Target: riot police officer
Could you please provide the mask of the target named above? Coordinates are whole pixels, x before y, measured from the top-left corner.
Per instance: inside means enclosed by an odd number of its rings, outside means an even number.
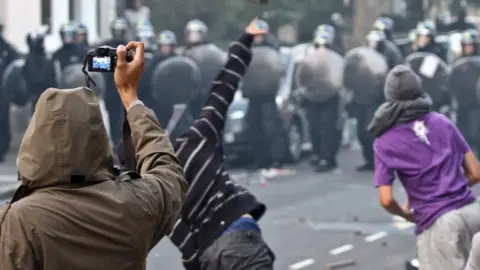
[[[478,90],[478,75],[480,71],[480,60],[478,60],[480,39],[478,31],[470,28],[462,33],[461,42],[462,51],[460,57],[453,63],[449,81],[450,92],[455,96],[458,104],[457,117],[457,126],[473,149],[480,152],[480,141],[477,137],[480,130],[480,121],[477,120],[480,112],[480,102],[475,98],[475,94]]]
[[[196,19],[189,21],[186,25],[184,30],[187,49],[196,46],[211,43],[208,39],[208,28],[205,23],[200,20]]]
[[[478,31],[474,29],[467,29],[469,30],[465,30],[462,34],[461,42],[462,48],[461,57],[478,56],[479,54],[479,48],[480,39]]]
[[[4,98],[1,102],[0,111],[0,162],[3,162],[5,157],[9,150],[11,137],[9,119],[10,101]],[[3,20],[0,20],[0,75],[2,75],[7,67],[9,65],[15,60],[20,58],[19,53],[4,39],[3,35],[3,29],[4,27]],[[10,89],[0,89],[3,93]]]
[[[416,44],[416,52],[424,52],[431,53],[436,55],[444,61],[448,63],[448,54],[446,49],[436,42],[436,29],[435,25],[431,22],[423,22],[419,23],[416,29],[416,35],[417,39]]]
[[[176,55],[175,49],[177,44],[177,40],[176,36],[172,31],[168,30],[164,30],[159,33],[157,40],[157,49],[154,53],[152,58],[147,64],[143,73],[141,81],[139,88],[141,89],[140,96],[148,96],[152,92],[151,85],[153,73],[158,64],[164,60],[168,58]],[[144,98],[141,99],[148,104],[150,102]],[[166,122],[163,118],[161,122],[162,123]],[[151,105],[148,107],[154,108],[155,106]],[[156,118],[160,117],[158,114]]]
[[[195,61],[200,69],[202,81],[201,89],[196,97],[192,99],[192,101],[189,105],[190,111],[192,115],[196,115],[200,113],[210,91],[211,85],[218,73],[223,68],[226,58],[226,53],[209,41],[208,34],[208,28],[205,23],[195,18],[187,23],[184,30],[186,44],[186,48],[184,52],[184,55]]]
[[[254,169],[268,169],[267,174],[272,169],[274,170],[282,167],[286,157],[286,131],[275,99],[278,89],[251,89],[248,94],[246,88],[244,92],[244,97],[248,98],[249,102],[248,110],[245,117],[245,121],[247,129],[246,133],[251,143],[254,157],[253,162]],[[259,49],[263,47],[272,52],[280,57],[278,52],[279,48],[269,41],[269,27],[268,23],[262,20],[257,20],[257,26],[267,34],[255,36],[253,46],[253,50]],[[259,74],[252,79],[246,73],[244,80],[264,80],[260,75],[263,71],[259,70],[253,70],[253,64],[250,71]],[[247,88],[247,83],[246,81],[244,87]],[[262,57],[260,54],[255,57]],[[264,61],[269,61],[267,57]]]
[[[61,26],[60,32],[60,36],[63,44],[57,51],[53,53],[52,59],[55,65],[56,71],[58,76],[57,80],[59,79],[63,71],[66,67],[70,65],[82,63],[84,57],[88,51],[87,47],[77,44],[77,37],[78,29],[76,23],[70,22]]]
[[[106,89],[105,94],[105,102],[106,108],[108,112],[110,123],[110,133],[112,142],[115,144],[119,142],[121,138],[121,128],[123,117],[123,108],[115,86],[112,73],[104,73]],[[114,19],[110,25],[110,29],[112,38],[104,42],[104,45],[110,46],[115,48],[120,45],[128,43],[127,36],[129,27],[127,22],[123,17],[119,17]]]
[[[31,96],[32,104],[32,110],[33,110],[38,99],[43,92],[45,90],[52,87],[56,87],[56,76],[53,62],[48,57],[46,53],[44,44],[45,40],[45,34],[39,31],[32,31],[26,35],[26,41],[29,51],[25,59],[25,63],[22,69],[22,73],[28,87]]]
[[[393,42],[394,40],[393,34],[394,32],[394,22],[391,18],[387,17],[381,17],[377,19],[376,19],[373,25],[373,30],[375,30],[382,31],[385,35],[386,39]]]
[[[90,47],[89,44],[89,40],[88,29],[87,25],[81,22],[77,22],[77,34],[76,39],[77,43],[84,46],[88,49]]]
[[[388,64],[389,70],[396,66],[396,65],[401,64],[402,60],[401,56],[393,51],[392,52],[392,47],[388,47],[388,42],[392,43],[388,41],[384,32],[376,30],[372,30],[366,37],[369,47],[375,50],[384,56]],[[393,47],[395,49],[397,47]]]
[[[326,47],[336,52],[341,55],[345,54],[344,53],[344,50],[340,47],[336,45],[333,41],[335,41],[336,32],[335,28],[331,25],[327,24],[322,24],[318,26],[317,27],[314,33],[314,40],[318,38],[328,40],[332,39],[332,42],[328,42],[328,43],[323,45],[326,46]]]
[[[110,31],[112,36],[111,39],[104,41],[104,45],[110,46],[115,48],[119,46],[119,45],[126,44],[128,41],[127,36],[129,27],[128,23],[126,19],[122,17],[118,17],[112,21],[110,25]]]
[[[339,54],[331,49],[334,40],[332,31],[316,31],[313,42],[315,51],[309,51],[303,60],[306,63],[311,62],[315,68],[320,67],[317,71],[324,70],[329,70],[323,74],[319,73],[315,76],[322,77],[318,82],[311,78],[309,79],[316,82],[315,85],[306,85],[296,91],[295,96],[298,97],[305,110],[307,119],[309,123],[313,154],[311,158],[310,163],[317,172],[325,172],[333,170],[337,168],[337,162],[336,157],[341,145],[342,135],[340,124],[341,120],[341,100],[339,92],[341,90],[334,87],[328,87],[325,85],[341,85],[341,83],[335,81],[331,73],[341,71],[343,64],[343,59]],[[323,50],[329,50],[322,53],[318,54],[317,50]],[[325,97],[326,92],[332,93]],[[323,60],[323,63],[317,64]]]

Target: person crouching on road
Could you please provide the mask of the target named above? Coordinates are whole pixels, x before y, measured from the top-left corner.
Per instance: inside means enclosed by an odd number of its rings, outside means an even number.
[[[375,184],[379,192],[380,203],[389,212],[416,224],[418,258],[422,270],[437,270],[442,269],[457,270],[464,269],[470,248],[473,235],[480,231],[480,205],[475,199],[470,187],[480,181],[480,166],[470,147],[456,127],[446,116],[432,111],[432,102],[429,96],[422,90],[420,78],[409,68],[402,64],[392,69],[387,76],[385,87],[385,101],[377,110],[369,128],[376,138],[374,143],[375,165]],[[393,197],[392,184],[397,176],[407,193],[408,201],[402,208]]]
[[[176,157],[169,138],[162,130],[153,112],[137,99],[137,86],[144,67],[144,44],[131,41],[126,47],[120,46],[117,52],[118,60],[114,76],[119,95],[127,112],[128,121],[132,131],[132,139],[138,164],[135,173],[116,175],[109,141],[97,98],[93,91],[84,87],[72,89],[47,89],[39,98],[31,121],[22,140],[18,157],[19,178],[22,183],[11,202],[0,209],[0,270],[46,269],[51,270],[78,269],[127,270],[145,269],[148,252],[171,230],[179,216],[188,188],[181,165]],[[134,61],[126,63],[126,51],[136,49]]]
[[[273,269],[274,255],[263,239],[257,220],[262,217],[266,209],[265,205],[257,201],[255,196],[231,180],[224,166],[223,155],[223,133],[227,110],[233,99],[238,86],[246,71],[251,60],[251,48],[254,36],[265,34],[264,30],[257,28],[257,22],[253,20],[238,41],[232,43],[228,52],[229,58],[224,68],[215,79],[207,101],[200,115],[189,130],[178,138],[174,146],[178,158],[183,166],[184,171],[189,187],[187,198],[180,217],[170,235],[171,240],[181,251],[184,265],[187,270],[236,270],[245,269],[252,270],[261,269],[265,270]],[[228,254],[237,254],[229,257]]]

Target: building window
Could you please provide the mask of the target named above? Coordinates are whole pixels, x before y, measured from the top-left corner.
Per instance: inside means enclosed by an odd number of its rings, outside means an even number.
[[[41,3],[41,21],[42,25],[45,25],[49,26],[49,33],[51,33],[51,21],[52,17],[51,10],[51,0],[42,0]]]

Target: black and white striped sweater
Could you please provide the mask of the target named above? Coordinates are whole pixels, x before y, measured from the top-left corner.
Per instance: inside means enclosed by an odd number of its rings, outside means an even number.
[[[231,224],[243,214],[249,213],[257,220],[263,215],[266,209],[265,205],[257,201],[254,195],[231,180],[224,167],[223,156],[223,132],[228,108],[232,101],[238,86],[251,61],[251,48],[253,36],[245,34],[237,41],[232,43],[229,49],[227,63],[214,82],[208,99],[200,115],[189,130],[178,139],[174,146],[178,158],[183,166],[185,176],[189,184],[189,190],[181,214],[170,235],[171,241],[182,251],[183,263],[187,270],[199,270],[199,257]]]

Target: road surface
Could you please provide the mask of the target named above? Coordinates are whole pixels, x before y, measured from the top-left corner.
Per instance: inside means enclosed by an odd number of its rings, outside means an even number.
[[[358,151],[346,150],[339,157],[340,169],[333,173],[323,174],[313,173],[307,164],[303,163],[292,167],[297,171],[296,175],[273,178],[263,184],[255,174],[248,179],[241,170],[234,173],[239,183],[246,185],[268,206],[267,213],[261,221],[261,226],[264,236],[276,255],[276,269],[284,270],[313,269],[325,269],[325,264],[351,260],[357,264],[340,269],[375,270],[403,269],[406,260],[413,258],[415,252],[413,228],[411,224],[400,221],[396,221],[379,206],[376,192],[372,184],[372,173],[359,173],[354,170],[355,166],[362,162]],[[180,255],[168,239],[165,239],[153,249],[148,258],[147,270],[167,269],[172,270],[182,270]],[[11,156],[6,164],[0,165],[0,190],[11,189],[16,185],[15,157]],[[406,197],[398,184],[395,191],[400,202]]]

